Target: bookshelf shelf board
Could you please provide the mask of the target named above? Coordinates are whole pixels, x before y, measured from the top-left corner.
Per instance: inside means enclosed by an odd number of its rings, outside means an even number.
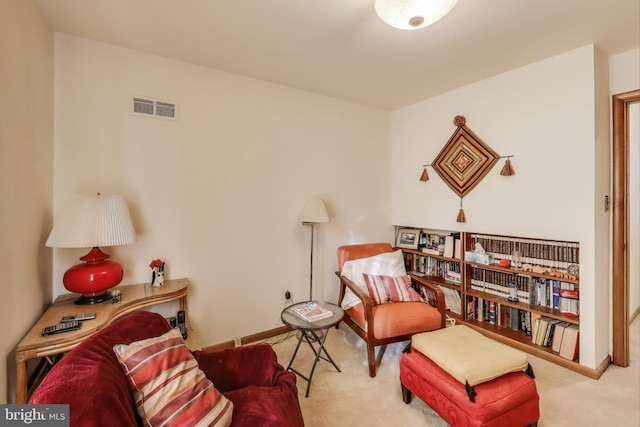
[[[461,287],[460,284],[456,284],[441,277],[428,275],[419,275],[414,272],[410,272],[409,274],[411,278],[415,281],[419,283],[425,282],[426,283],[432,283],[441,286],[460,291]]]
[[[422,252],[421,250],[417,250],[400,248],[393,248],[396,250],[401,250],[405,253],[410,253],[414,255],[417,255],[427,257],[434,258],[439,260],[448,261],[459,263],[462,261],[460,258],[445,257],[446,256],[430,253]]]
[[[456,323],[464,322],[464,320],[462,316],[451,311],[452,310],[447,309],[447,315],[452,318],[456,320]]]

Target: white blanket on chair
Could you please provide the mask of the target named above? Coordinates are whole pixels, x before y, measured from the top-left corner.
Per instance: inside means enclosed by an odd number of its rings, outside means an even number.
[[[406,275],[406,271],[404,263],[404,257],[401,250],[384,253],[370,257],[346,261],[343,265],[341,275],[348,278],[361,288],[366,294],[368,291],[364,279],[363,274],[391,276],[399,276]],[[346,310],[362,302],[349,288],[346,288],[345,295],[340,306]]]

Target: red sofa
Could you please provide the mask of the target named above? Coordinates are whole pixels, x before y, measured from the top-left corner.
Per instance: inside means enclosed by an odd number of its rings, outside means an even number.
[[[113,323],[88,338],[62,358],[50,371],[32,395],[30,404],[70,404],[70,425],[74,427],[83,426],[135,426],[142,424],[136,411],[130,386],[113,350],[114,344],[126,344],[166,333],[171,328],[161,315],[149,312],[137,312]],[[220,351],[194,351],[193,354],[202,370],[218,390],[234,404],[232,426],[295,427],[304,425],[298,399],[295,374],[287,371],[279,364],[272,348],[266,344],[258,344]]]

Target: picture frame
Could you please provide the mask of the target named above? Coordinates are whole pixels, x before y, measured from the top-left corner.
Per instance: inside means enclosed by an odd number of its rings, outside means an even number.
[[[396,241],[396,247],[400,248],[409,249],[417,249],[419,244],[420,230],[416,229],[402,228],[398,230]]]

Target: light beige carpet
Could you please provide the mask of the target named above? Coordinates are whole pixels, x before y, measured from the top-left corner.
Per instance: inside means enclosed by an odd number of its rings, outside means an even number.
[[[375,378],[369,378],[366,360],[366,350],[361,340],[344,324],[338,329],[331,329],[325,344],[330,354],[342,371],[338,373],[331,364],[321,360],[318,364],[313,378],[309,397],[305,398],[307,382],[298,378],[299,397],[306,427],[337,426],[363,427],[388,426],[419,426],[442,427],[449,426],[440,417],[418,398],[414,397],[412,404],[406,405],[402,400],[399,381],[399,360],[406,343],[400,343],[387,346]],[[631,366],[627,368],[610,366],[599,380],[594,380],[536,357],[529,355],[529,360],[536,375],[536,383],[540,399],[540,427],[578,426],[583,427],[640,427],[640,336],[639,321],[637,317],[631,328]],[[272,344],[280,362],[286,367],[294,351],[297,339],[295,334],[277,336],[266,341]],[[313,358],[311,350],[304,341],[293,366],[304,373],[310,370]]]

